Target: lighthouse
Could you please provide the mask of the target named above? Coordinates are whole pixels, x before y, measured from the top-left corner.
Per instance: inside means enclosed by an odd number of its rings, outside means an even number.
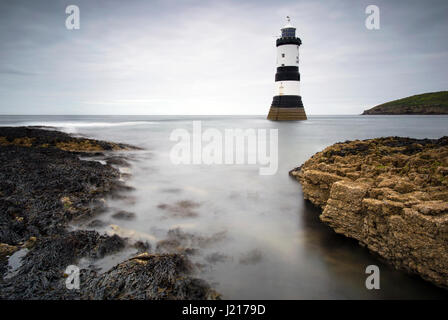
[[[267,119],[272,120],[306,120],[307,118],[303,105],[300,93],[299,53],[299,47],[302,43],[300,38],[296,37],[296,28],[291,25],[289,16],[287,19],[287,24],[281,30],[281,36],[276,40],[277,54],[277,70],[275,76],[275,88],[274,95],[270,110]]]

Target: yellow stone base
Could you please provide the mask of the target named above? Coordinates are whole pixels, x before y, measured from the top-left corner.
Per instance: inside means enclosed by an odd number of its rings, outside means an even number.
[[[307,117],[304,108],[285,108],[271,107],[269,113],[267,117],[268,120],[281,121],[290,121],[303,120],[307,120]]]

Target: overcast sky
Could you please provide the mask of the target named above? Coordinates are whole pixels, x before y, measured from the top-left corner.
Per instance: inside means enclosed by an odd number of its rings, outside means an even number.
[[[276,54],[275,39],[285,22],[285,16],[290,15],[303,43],[300,48],[301,96],[308,114],[359,114],[365,109],[386,101],[424,92],[448,90],[448,1],[357,1],[353,0],[339,1],[165,1],[134,0],[130,1],[86,1],[0,0],[0,114],[267,114],[273,95]],[[380,30],[368,30],[365,26],[365,9],[370,3],[380,7]],[[80,7],[80,30],[67,30],[65,7],[73,3]]]

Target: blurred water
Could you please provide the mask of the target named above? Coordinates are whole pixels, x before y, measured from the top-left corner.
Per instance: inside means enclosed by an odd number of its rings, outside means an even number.
[[[58,127],[68,132],[95,138],[132,144],[142,147],[144,151],[128,152],[132,166],[128,170],[132,175],[127,183],[135,188],[125,199],[107,199],[111,210],[99,217],[124,235],[149,241],[154,249],[157,242],[167,238],[168,231],[176,228],[192,236],[186,240],[199,249],[190,258],[201,266],[198,276],[212,283],[224,298],[245,299],[309,299],[446,298],[448,293],[416,277],[397,271],[382,263],[354,241],[337,235],[318,220],[319,210],[304,201],[299,183],[287,176],[289,170],[300,165],[312,155],[335,142],[384,136],[408,136],[416,138],[438,138],[448,134],[448,116],[316,116],[302,122],[271,122],[256,116],[239,117],[135,116],[0,116],[0,125],[46,125]],[[168,154],[174,143],[168,139],[173,129],[182,128],[192,131],[192,120],[202,120],[203,129],[214,128],[221,130],[233,128],[277,128],[279,132],[279,166],[277,174],[270,176],[258,175],[258,165],[172,165]],[[371,264],[379,265],[381,272],[381,289],[369,291],[365,287],[365,267]],[[135,213],[137,218],[127,221],[114,219],[111,215],[121,209]],[[112,227],[108,226],[98,231],[110,231]],[[175,213],[189,212],[187,217]]]

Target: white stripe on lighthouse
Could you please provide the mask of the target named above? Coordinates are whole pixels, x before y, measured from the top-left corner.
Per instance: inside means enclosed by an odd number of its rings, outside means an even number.
[[[275,82],[275,87],[274,96],[283,95],[296,95],[296,96],[300,95],[300,82],[298,81],[277,81],[279,82]]]
[[[299,46],[294,44],[289,44],[287,45],[281,45],[277,47],[277,67],[286,66],[298,66],[299,64]]]

